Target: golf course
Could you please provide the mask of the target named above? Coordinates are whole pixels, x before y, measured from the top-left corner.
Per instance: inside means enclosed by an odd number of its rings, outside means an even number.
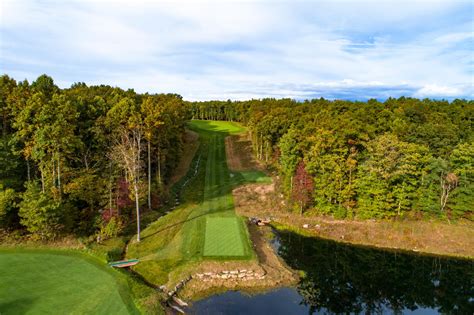
[[[88,314],[139,314],[130,296],[128,285],[123,275],[88,256],[76,252],[47,250],[16,250],[0,250],[0,306],[1,314]]]
[[[175,185],[180,188],[183,182],[189,183],[180,191],[181,199],[181,204],[169,213],[152,224],[141,233],[141,243],[134,242],[129,245],[127,257],[139,257],[141,262],[132,268],[150,282],[158,284],[166,283],[169,279],[169,272],[185,269],[193,263],[208,260],[251,260],[255,258],[246,226],[242,218],[236,215],[231,190],[238,185],[249,181],[258,182],[269,180],[264,173],[257,171],[243,173],[237,172],[230,172],[227,165],[224,140],[226,136],[240,133],[246,130],[239,125],[233,122],[192,120],[187,127],[199,134],[200,146],[187,175]]]
[[[179,278],[186,271],[191,272],[196,265],[204,261],[252,261],[256,259],[244,219],[236,215],[232,193],[233,188],[246,182],[263,182],[271,180],[261,171],[229,171],[226,158],[225,138],[229,135],[242,133],[246,130],[236,123],[217,121],[190,121],[187,127],[199,135],[199,146],[186,175],[177,182],[171,189],[172,194],[176,194],[177,206],[165,205],[166,214],[150,224],[141,234],[142,241],[138,243],[132,238],[126,253],[127,258],[139,258],[141,263],[131,268],[150,284],[157,285],[165,284],[174,277]],[[1,314],[16,314],[20,313],[37,314],[45,313],[98,314],[130,314],[139,313],[134,303],[126,274],[115,270],[93,257],[83,253],[71,250],[37,249],[0,249],[0,306]]]

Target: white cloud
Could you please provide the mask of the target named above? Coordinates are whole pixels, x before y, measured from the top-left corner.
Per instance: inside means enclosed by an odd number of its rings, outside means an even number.
[[[428,84],[419,89],[415,94],[415,96],[420,97],[454,97],[461,94],[463,92],[460,88],[456,87],[446,86],[442,86],[434,84]]]
[[[88,1],[44,2],[3,0],[1,6],[1,24],[0,63],[7,73],[30,73],[29,80],[42,73],[52,74],[58,82],[84,81],[88,83],[104,83],[144,91],[177,92],[188,98],[244,98],[268,96],[286,96],[299,98],[316,94],[330,93],[350,89],[364,91],[371,88],[378,91],[392,88],[416,92],[417,96],[453,97],[459,95],[472,97],[472,18],[461,11],[466,2],[452,1],[352,2],[348,1],[300,2],[238,1],[189,2],[121,1]]]

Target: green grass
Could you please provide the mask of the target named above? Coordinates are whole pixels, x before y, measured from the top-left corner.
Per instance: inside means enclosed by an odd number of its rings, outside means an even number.
[[[123,275],[104,265],[92,258],[78,253],[48,250],[0,250],[0,314],[86,314],[134,314],[138,312],[133,303],[126,280]]]
[[[249,170],[251,171],[245,171],[233,172],[230,176],[234,178],[234,181],[238,184],[251,183],[266,184],[270,184],[272,183],[272,179],[263,172],[261,171]]]
[[[234,122],[222,121],[200,120],[192,120],[189,124],[190,128],[200,133],[215,133],[213,134],[220,133],[225,136],[231,134],[236,134],[244,132],[246,129],[238,123]]]
[[[245,255],[244,244],[242,240],[240,230],[241,228],[240,223],[237,218],[233,217],[222,218],[216,217],[210,217],[206,219],[205,241],[203,255],[206,256],[241,256]]]
[[[182,194],[184,201],[181,206],[152,224],[141,233],[142,242],[129,244],[127,258],[140,258],[140,263],[132,268],[149,281],[156,284],[162,284],[167,282],[171,272],[183,269],[188,265],[204,260],[249,260],[255,258],[250,241],[247,229],[242,219],[235,214],[232,190],[237,184],[243,183],[245,179],[244,175],[239,175],[240,180],[231,177],[227,166],[225,150],[225,137],[230,134],[243,132],[246,130],[236,123],[216,121],[193,121],[189,122],[189,128],[199,133],[200,137],[200,147],[192,165],[200,161],[197,175],[191,179]],[[230,222],[231,228],[222,233],[216,233],[220,225],[214,222]],[[235,249],[224,249],[231,241]],[[249,176],[256,179],[262,176],[260,174]],[[194,166],[189,170],[194,174]]]

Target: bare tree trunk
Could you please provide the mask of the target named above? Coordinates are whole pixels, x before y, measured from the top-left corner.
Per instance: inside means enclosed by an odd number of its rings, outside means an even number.
[[[158,171],[157,169],[158,175],[158,183],[161,188],[162,183],[161,172],[161,154],[159,150],[158,151]]]
[[[52,181],[53,187],[56,187],[56,182],[55,163],[54,156],[53,156],[51,161],[52,163]]]
[[[148,140],[148,208],[151,209],[151,151],[151,147],[150,140]]]
[[[134,182],[135,198],[136,207],[137,225],[137,242],[140,242],[140,213],[139,204],[138,187],[138,183]]]
[[[137,222],[137,241],[140,242],[140,222],[139,185],[141,182],[141,149],[142,130],[140,127],[132,130],[121,130],[120,135],[111,153],[111,158],[116,160],[117,163],[122,166],[123,170],[127,172],[127,176],[129,185],[133,185],[133,188],[135,196]]]
[[[111,212],[112,206],[112,187],[113,183],[112,174],[112,161],[110,161],[109,166],[109,208]]]
[[[27,165],[27,177],[29,183],[31,180],[30,170],[30,166],[29,159],[26,159]]]
[[[61,200],[62,191],[61,190],[61,180],[60,163],[60,156],[58,152],[58,163],[57,168],[58,182],[59,196]]]
[[[44,171],[42,166],[40,170],[41,176],[42,192],[43,193],[45,193],[45,189],[44,176]]]

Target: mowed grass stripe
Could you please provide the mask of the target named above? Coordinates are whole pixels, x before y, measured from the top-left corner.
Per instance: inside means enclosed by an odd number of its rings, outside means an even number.
[[[231,257],[244,256],[245,252],[243,241],[241,237],[240,228],[241,228],[237,217],[208,217],[206,221],[205,244],[203,252],[204,256],[210,256],[214,257],[223,256]]]

